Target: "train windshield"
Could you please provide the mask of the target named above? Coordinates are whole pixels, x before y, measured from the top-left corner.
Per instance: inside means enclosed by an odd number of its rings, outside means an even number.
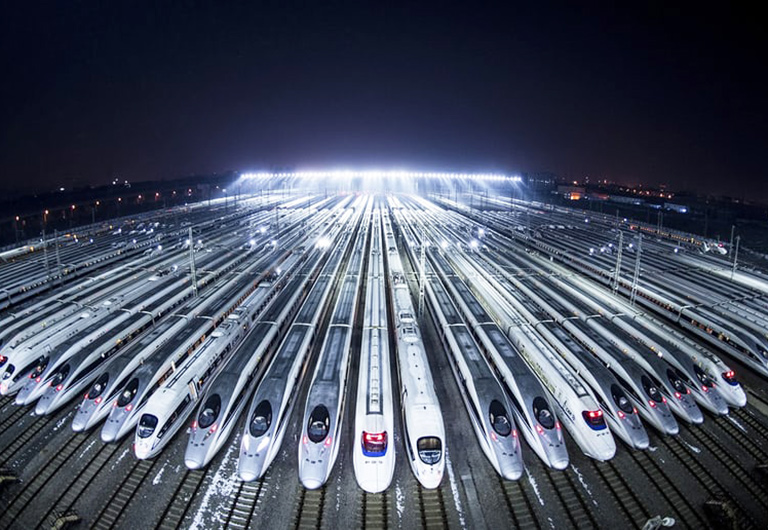
[[[540,396],[533,399],[533,408],[534,416],[542,427],[546,429],[552,429],[555,425],[555,420],[554,415],[549,408],[547,401]]]
[[[362,438],[363,455],[373,457],[382,456],[386,453],[387,447],[387,439],[388,439],[386,431],[378,433],[370,433],[363,431]]]
[[[253,437],[258,437],[264,435],[270,427],[272,419],[272,409],[269,401],[263,400],[258,405],[254,411],[249,427],[250,433]]]
[[[64,366],[57,370],[57,371],[51,380],[50,386],[55,387],[61,383],[69,374],[70,368],[69,364],[65,364]]]
[[[13,374],[15,370],[15,366],[13,364],[9,364],[6,370],[3,374],[2,379],[5,380],[10,378]]]
[[[86,396],[87,399],[94,399],[98,397],[103,393],[106,388],[107,384],[109,380],[109,374],[105,372],[94,382]]]
[[[137,435],[141,438],[147,438],[151,436],[154,432],[156,428],[158,423],[158,419],[156,416],[149,414],[144,414],[140,419],[137,431]]]
[[[695,373],[698,378],[700,383],[709,388],[714,387],[712,379],[697,365],[694,365],[694,369]]]
[[[432,465],[437,463],[440,461],[442,454],[442,444],[440,438],[436,437],[423,437],[418,439],[417,446],[419,457],[425,464]]]
[[[139,384],[139,381],[136,377],[127,384],[125,389],[120,395],[117,401],[117,407],[124,407],[130,403],[137,392]]]
[[[641,376],[641,382],[643,387],[647,395],[655,402],[660,403],[663,401],[662,396],[656,385],[646,376]]]
[[[633,413],[633,406],[624,392],[618,385],[612,383],[611,388],[611,392],[614,402],[623,413],[628,414]]]
[[[198,424],[200,428],[205,429],[212,425],[220,413],[221,405],[221,400],[219,394],[214,394],[207,399],[198,417]]]
[[[509,435],[512,429],[510,420],[509,420],[507,412],[502,404],[497,400],[492,400],[489,407],[489,418],[494,431],[499,435],[505,437]]]
[[[670,383],[678,393],[683,394],[687,393],[687,389],[683,381],[671,369],[667,369],[666,373],[668,379]]]
[[[328,435],[330,424],[330,417],[327,408],[321,405],[314,408],[309,418],[307,429],[308,438],[314,443],[319,443]]]
[[[36,365],[29,377],[32,379],[39,377],[46,368],[48,364],[49,358],[47,357],[41,357],[36,361]]]

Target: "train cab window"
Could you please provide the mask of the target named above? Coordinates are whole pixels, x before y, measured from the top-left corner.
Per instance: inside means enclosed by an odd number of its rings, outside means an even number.
[[[308,438],[314,443],[318,443],[325,439],[328,434],[330,425],[330,417],[327,408],[323,404],[315,407],[310,415],[307,427]]]
[[[105,390],[109,380],[109,374],[105,372],[98,377],[89,390],[86,397],[88,399],[94,399],[100,396]]]
[[[429,465],[434,465],[440,461],[442,454],[442,445],[441,440],[437,437],[423,437],[418,439],[417,444],[417,451],[422,462]]]
[[[644,374],[641,378],[641,383],[646,393],[651,399],[657,403],[661,403],[663,401],[662,396],[656,384],[655,384],[646,376]]]
[[[140,418],[137,431],[137,435],[141,438],[147,438],[151,436],[154,432],[156,428],[158,423],[158,419],[156,416],[149,414],[145,414]]]
[[[205,429],[211,426],[219,415],[221,407],[221,400],[219,394],[214,394],[207,399],[198,417],[198,424],[201,429]]]
[[[124,407],[130,403],[136,394],[138,389],[139,381],[136,377],[127,384],[125,389],[120,395],[117,401],[117,407]]]
[[[687,394],[687,388],[681,378],[676,375],[671,369],[667,369],[666,372],[667,377],[670,383],[678,393],[683,394]]]
[[[9,379],[13,374],[15,370],[15,366],[11,363],[6,369],[6,370],[3,374],[2,379],[5,380]]]
[[[489,419],[494,430],[499,436],[506,437],[512,432],[511,423],[508,417],[508,414],[503,405],[497,400],[492,400],[489,407]]]
[[[264,435],[270,427],[272,419],[272,410],[270,402],[266,400],[262,400],[257,406],[252,417],[249,427],[251,436],[256,437]]]
[[[50,382],[50,386],[55,387],[61,383],[69,374],[70,370],[70,365],[67,363],[62,367],[57,370]]]
[[[40,358],[36,361],[36,365],[33,371],[31,372],[29,377],[32,379],[39,377],[46,368],[48,364],[49,358],[45,356]]]
[[[555,425],[555,420],[554,415],[550,409],[548,403],[543,397],[539,396],[534,399],[532,404],[534,416],[541,426],[546,429],[552,429]]]
[[[611,388],[611,394],[615,404],[619,407],[620,410],[626,414],[630,414],[633,413],[633,407],[630,401],[622,389],[616,384],[612,384],[610,390]]]

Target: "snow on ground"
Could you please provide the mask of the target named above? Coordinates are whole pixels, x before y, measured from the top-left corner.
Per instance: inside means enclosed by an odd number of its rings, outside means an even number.
[[[446,468],[448,471],[449,479],[453,496],[459,519],[460,524],[462,528],[466,528],[466,524],[456,481],[448,450],[446,448],[445,452],[446,464]]]

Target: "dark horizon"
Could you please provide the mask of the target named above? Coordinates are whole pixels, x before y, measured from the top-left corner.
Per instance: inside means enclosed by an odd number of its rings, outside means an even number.
[[[757,13],[738,6],[604,6],[600,9],[560,6],[448,7],[425,3],[404,8],[362,7],[358,4],[288,8],[284,4],[193,7],[145,4],[141,7],[24,3],[8,8],[0,24],[4,81],[0,89],[3,112],[0,173],[3,186],[13,189],[106,184],[116,177],[136,181],[171,179],[190,174],[292,167],[306,169],[338,167],[520,173],[551,172],[566,178],[607,179],[626,184],[667,185],[671,188],[768,201],[768,185],[762,152],[768,136],[764,91],[765,33]]]

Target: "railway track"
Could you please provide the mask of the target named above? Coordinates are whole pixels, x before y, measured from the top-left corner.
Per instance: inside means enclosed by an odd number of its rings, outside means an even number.
[[[293,518],[293,528],[304,530],[319,530],[322,523],[326,492],[326,486],[316,490],[308,490],[300,486],[298,486],[299,492],[296,512]]]
[[[119,527],[120,524],[131,501],[135,496],[137,491],[147,478],[155,465],[155,462],[148,460],[136,460],[128,474],[111,497],[107,501],[93,523],[92,528],[100,530],[106,530]]]
[[[727,434],[734,444],[738,444],[754,458],[757,463],[763,463],[768,462],[768,450],[754,441],[751,437],[745,435],[743,431],[738,428],[726,418],[720,417],[713,422],[719,429]]]
[[[166,507],[155,528],[158,529],[175,529],[180,527],[194,499],[196,494],[199,490],[206,475],[206,471],[202,470],[191,470],[187,469],[172,496],[170,502]]]
[[[3,419],[0,423],[0,432],[5,432],[29,412],[28,408],[23,406],[16,406],[14,411]],[[4,399],[13,399],[9,397]]]
[[[703,429],[690,429],[689,432],[698,442],[708,450],[728,473],[730,475],[738,481],[739,485],[751,494],[755,503],[759,504],[763,509],[763,513],[768,513],[768,499],[765,498],[768,491],[768,486],[761,484],[752,477],[751,470],[746,469],[743,463],[732,455],[729,450],[719,439]]]
[[[90,437],[86,434],[74,434],[55,455],[31,480],[27,482],[0,514],[0,518],[4,523],[5,529],[15,525],[18,518],[40,493],[53,477],[72,457],[75,453],[83,448]]]
[[[418,497],[420,518],[423,530],[429,530],[446,528],[448,526],[447,519],[447,514],[444,499],[442,486],[435,489],[426,489],[416,482],[416,499]]]
[[[14,440],[10,445],[3,449],[2,453],[0,453],[0,465],[8,463],[24,448],[27,443],[31,440],[47,426],[52,422],[54,416],[48,415],[35,421],[32,425],[24,429]]]
[[[388,528],[388,519],[389,509],[388,504],[389,496],[387,491],[380,493],[369,493],[364,491],[361,498],[362,502],[360,525],[362,529],[382,530]]]
[[[253,482],[240,481],[236,490],[233,494],[233,500],[223,524],[224,528],[239,529],[246,529],[251,527],[251,522],[256,508],[262,499],[262,495],[269,482],[270,475],[269,470],[266,475],[261,479]]]
[[[723,488],[712,472],[710,468],[704,465],[699,461],[698,457],[693,455],[693,450],[687,446],[677,437],[667,437],[662,440],[663,444],[678,461],[707,492],[713,498],[727,498],[734,502],[737,508],[739,513],[738,527],[743,529],[754,528],[754,525],[744,507]]]
[[[757,433],[765,440],[768,440],[768,428],[759,419],[754,416],[752,412],[746,409],[736,409],[731,411],[734,416],[745,423]]]
[[[575,484],[571,475],[572,470],[556,471],[546,468],[544,474],[548,484],[555,493],[563,508],[564,512],[567,516],[572,527],[577,528],[585,528],[596,527],[598,524],[596,519],[586,502],[584,497],[580,493]]]
[[[518,529],[533,528],[539,528],[533,506],[520,481],[509,481],[497,476],[502,488],[507,505],[514,524],[513,527]]]
[[[635,528],[641,528],[644,523],[650,517],[650,513],[646,508],[639,497],[613,462],[609,461],[605,462],[600,462],[592,460],[592,464],[598,475],[602,478],[608,489],[613,495],[620,512],[623,514],[627,524]],[[624,526],[617,522],[616,527]]]
[[[103,444],[99,441],[100,446],[97,453],[89,458],[87,465],[74,473],[70,478],[72,479],[67,486],[57,489],[61,492],[51,506],[40,520],[40,523],[51,518],[56,519],[55,514],[66,513],[70,510],[81,495],[99,474],[118,450],[126,448],[129,442],[127,441],[122,444]],[[42,524],[38,524],[34,526],[39,528]]]

